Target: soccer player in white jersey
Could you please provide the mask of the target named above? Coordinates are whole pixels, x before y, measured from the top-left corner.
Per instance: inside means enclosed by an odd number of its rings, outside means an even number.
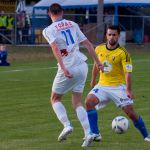
[[[58,137],[58,141],[62,141],[66,139],[68,134],[69,134],[74,130],[68,118],[66,110],[64,106],[61,102],[62,97],[67,91],[72,91],[72,103],[75,110],[78,118],[83,128],[85,136],[85,139],[81,147],[88,147],[93,140],[94,136],[95,135],[91,134],[89,123],[86,111],[82,105],[82,100],[81,98],[85,83],[87,77],[88,69],[86,62],[86,56],[79,51],[79,43],[83,43],[83,44],[88,50],[90,54],[94,59],[97,66],[99,70],[102,69],[103,71],[103,66],[98,59],[92,45],[82,32],[80,30],[78,25],[74,22],[69,20],[63,19],[63,9],[59,4],[55,3],[49,7],[49,11],[48,13],[53,23],[49,26],[43,30],[43,35],[50,45],[52,49],[54,55],[58,63],[58,70],[52,86],[51,103],[54,110],[60,122],[63,124],[64,128]]]
[[[133,122],[135,127],[139,130],[145,141],[146,141],[150,142],[150,136],[148,133],[147,129],[143,120],[142,117],[137,114],[134,109],[132,103],[133,105],[133,95],[131,85],[131,79],[132,65],[131,58],[129,54],[126,50],[126,49],[122,47],[118,44],[118,40],[120,32],[120,28],[117,26],[108,26],[106,34],[107,42],[99,45],[96,48],[96,53],[100,61],[103,62],[104,66],[104,72],[100,72],[100,76],[98,84],[96,86],[96,77],[99,73],[99,71],[95,65],[94,63],[92,74],[91,85],[93,88],[89,93],[86,99],[86,107],[91,128],[92,132],[96,135],[94,140],[101,140],[101,136],[99,132],[98,125],[98,119],[97,112],[95,108],[102,108],[107,105],[107,103],[111,100],[117,105],[115,106],[122,108],[122,109],[128,116]]]

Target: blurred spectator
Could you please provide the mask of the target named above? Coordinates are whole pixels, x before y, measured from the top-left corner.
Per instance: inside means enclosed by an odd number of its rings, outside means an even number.
[[[26,44],[30,42],[30,35],[31,37],[30,28],[31,26],[30,19],[29,15],[24,11],[22,11],[18,13],[17,16],[17,34],[18,40],[17,38],[18,43],[24,43]]]
[[[11,63],[7,62],[8,51],[7,53],[6,46],[2,44],[0,44],[0,66],[10,66],[10,64]]]
[[[8,22],[7,24],[7,15],[5,15],[4,11],[1,11],[0,14],[0,33],[4,35],[6,34],[6,30],[7,26]],[[5,42],[1,35],[0,36],[0,42],[4,43]]]
[[[14,22],[14,17],[12,15],[8,15],[7,20],[8,24],[7,25],[7,31],[6,35],[10,38],[12,37],[12,34]]]
[[[23,35],[22,31],[25,26],[25,14],[22,10],[21,12],[17,13],[17,39],[18,43],[22,43],[22,39],[23,41],[22,37]]]
[[[112,10],[105,10],[104,15],[104,22],[106,26],[107,27],[114,24],[114,19],[113,15],[114,15]]]
[[[24,22],[25,20],[25,25],[22,32],[23,34],[23,41],[25,44],[30,43],[30,38],[31,34],[30,30],[31,24],[29,15],[24,11],[23,11],[25,18]]]

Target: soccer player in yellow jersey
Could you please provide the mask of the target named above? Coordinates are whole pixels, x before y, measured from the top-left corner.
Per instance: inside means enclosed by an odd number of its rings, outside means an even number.
[[[98,84],[96,86],[96,77],[99,73],[98,69],[97,68],[95,63],[93,66],[91,84],[92,89],[89,93],[87,97],[85,102],[89,120],[90,124],[91,130],[96,135],[95,137],[95,141],[100,141],[101,139],[102,138],[98,128],[98,118],[96,108],[99,109],[105,107],[107,103],[111,100],[117,105],[115,106],[122,108],[122,109],[128,116],[133,122],[136,128],[139,130],[143,137],[145,141],[149,141],[150,143],[150,135],[149,135],[143,120],[142,121],[142,117],[137,114],[134,109],[132,103],[133,105],[133,95],[131,85],[131,81],[132,63],[131,58],[128,52],[122,47],[118,44],[118,41],[120,33],[120,28],[117,26],[110,26],[107,28],[106,35],[107,40],[106,44],[102,44],[96,47],[96,53],[100,61],[103,62],[104,66],[104,72],[100,72],[100,76]]]

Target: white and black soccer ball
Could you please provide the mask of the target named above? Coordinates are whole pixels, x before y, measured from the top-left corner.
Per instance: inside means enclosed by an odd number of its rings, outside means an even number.
[[[115,133],[120,134],[127,132],[127,131],[129,127],[129,122],[127,118],[123,116],[118,116],[114,118],[112,122],[112,129]]]

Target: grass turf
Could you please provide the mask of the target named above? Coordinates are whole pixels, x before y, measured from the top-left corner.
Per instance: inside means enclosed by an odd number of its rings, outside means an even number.
[[[12,64],[10,67],[0,67],[0,150],[72,150],[80,150],[83,136],[83,132],[72,107],[71,107],[71,92],[64,96],[63,101],[64,105],[66,106],[69,117],[74,127],[74,132],[69,136],[68,140],[62,143],[57,143],[57,137],[62,129],[63,128],[57,119],[49,103],[49,98],[52,84],[56,71],[56,62],[48,48],[40,47],[9,47],[9,59]],[[132,149],[141,150],[146,150],[150,148],[150,143],[146,143],[141,137],[130,121],[130,128],[127,133],[120,135],[115,134],[111,130],[111,120],[118,115],[125,115],[121,110],[115,107],[113,103],[109,103],[108,106],[99,112],[99,124],[103,139],[101,143],[93,143],[89,149],[94,150],[128,150],[134,150]],[[150,103],[149,99],[150,95],[150,88],[149,86],[150,80],[149,76],[150,72],[149,68],[150,60],[150,55],[149,46],[136,46],[131,45],[127,46],[131,53],[133,60],[134,67],[133,78],[133,88],[135,95],[135,108],[145,121],[149,130],[150,130],[150,119],[149,115],[150,111],[149,107]],[[92,65],[89,65],[89,72],[83,96],[83,103],[86,95],[90,89],[89,85]],[[88,59],[88,64],[92,63],[92,59]]]

